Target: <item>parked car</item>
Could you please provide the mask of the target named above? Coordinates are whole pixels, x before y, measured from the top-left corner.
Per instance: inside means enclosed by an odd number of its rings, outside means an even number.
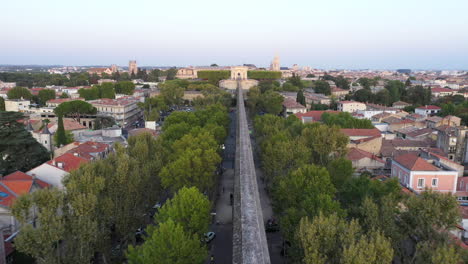
[[[204,242],[207,243],[211,242],[216,236],[215,232],[208,232],[204,234]]]
[[[280,228],[279,229],[279,224],[273,219],[268,219],[268,220],[265,226],[265,231],[268,232],[278,232]]]

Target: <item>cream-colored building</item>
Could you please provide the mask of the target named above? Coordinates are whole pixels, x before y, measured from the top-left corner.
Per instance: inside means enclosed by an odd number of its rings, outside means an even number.
[[[128,71],[130,75],[132,74],[137,75],[138,72],[137,63],[135,60],[131,60],[130,62],[129,60],[129,64]]]
[[[237,89],[238,84],[238,82],[243,90],[247,90],[253,87],[258,85],[258,80],[248,79],[248,67],[244,66],[235,66],[230,68],[231,74],[231,78],[227,80],[222,80],[219,82],[219,86],[224,89],[233,90]]]
[[[139,99],[129,96],[125,97],[122,97],[118,99],[109,99],[105,98],[96,100],[88,101],[92,105],[97,108],[98,115],[104,115],[111,116],[115,119],[116,123],[123,127],[131,124],[142,116],[142,109],[137,106]]]
[[[276,55],[273,60],[270,66],[270,70],[273,71],[280,71],[280,60],[279,56]]]
[[[5,100],[5,111],[24,112],[30,111],[29,110],[30,106],[30,102],[29,100],[19,99],[9,99]]]
[[[363,103],[355,101],[340,101],[337,106],[337,110],[340,111],[344,112],[353,113],[359,110],[366,110],[366,105]]]

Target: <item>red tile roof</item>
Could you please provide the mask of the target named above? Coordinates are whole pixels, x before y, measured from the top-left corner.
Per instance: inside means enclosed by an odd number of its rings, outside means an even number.
[[[369,137],[380,137],[381,135],[381,134],[380,130],[379,130],[375,128],[371,129],[341,129],[341,132],[350,137],[356,136]]]
[[[354,148],[350,148],[348,152],[347,157],[349,160],[354,161],[360,160],[364,158],[368,158],[382,163],[386,163],[383,160],[371,153],[357,148],[352,147]]]
[[[93,159],[94,156],[90,154],[93,153],[101,153],[107,151],[110,147],[110,145],[103,143],[97,142],[87,141],[68,151],[67,153],[70,153],[76,156],[75,153],[80,157],[89,160]]]
[[[407,154],[401,155],[395,158],[394,161],[395,161],[404,167],[410,170],[415,171],[439,171],[439,169],[425,160],[414,154],[411,153]]]
[[[70,119],[63,119],[64,129],[67,131],[80,130],[87,129],[87,127],[82,125],[78,122],[74,120]],[[56,129],[52,130],[52,132],[54,132],[56,131],[58,127],[58,123],[55,122],[49,123],[48,126],[49,129],[53,127]]]
[[[344,104],[357,103],[364,104],[364,103],[356,101],[348,101],[344,100],[346,101],[339,101],[338,103]]]
[[[0,205],[5,206],[9,208],[19,195],[25,194],[30,192],[33,185],[36,184],[43,188],[48,187],[48,184],[38,179],[36,179],[20,171],[15,172],[10,174],[0,179],[0,192],[3,192],[5,194],[0,195]]]
[[[88,160],[80,157],[77,157],[70,153],[66,153],[54,159],[47,162],[47,164],[54,166],[63,170],[67,172],[71,172],[73,170],[78,169],[80,165],[88,162]],[[62,167],[59,167],[60,163],[62,163]]]
[[[312,121],[317,122],[321,121],[321,117],[323,113],[337,114],[341,113],[340,111],[326,110],[324,111],[311,111],[304,113],[299,113],[295,114],[298,118],[302,120],[302,117],[307,117],[312,118]]]
[[[84,98],[74,98],[76,99],[70,98],[61,98],[57,99],[52,99],[47,101],[46,103],[51,103],[60,104],[64,102],[66,102],[78,100],[84,101]]]
[[[454,90],[446,88],[433,88],[432,87],[431,92],[435,93],[446,92],[454,92]]]
[[[425,105],[427,106],[422,106],[415,109],[430,110],[440,110],[441,108],[437,106],[431,105]]]
[[[299,103],[295,100],[291,98],[285,98],[282,104],[283,104],[284,107],[288,109],[295,108],[305,109],[306,107]]]

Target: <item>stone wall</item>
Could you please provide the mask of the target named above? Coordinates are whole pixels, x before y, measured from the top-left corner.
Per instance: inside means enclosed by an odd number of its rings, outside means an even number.
[[[228,79],[230,80],[221,80],[219,83],[220,88],[231,90],[236,90],[239,84],[242,90],[248,90],[253,87],[258,85],[258,81],[256,80],[250,79],[238,81],[236,80],[232,80]]]
[[[263,219],[263,216],[258,189],[249,131],[247,121],[242,89],[238,89],[237,96],[237,116],[236,151],[233,216],[233,264],[269,264],[270,260]],[[237,85],[241,88],[241,80]]]

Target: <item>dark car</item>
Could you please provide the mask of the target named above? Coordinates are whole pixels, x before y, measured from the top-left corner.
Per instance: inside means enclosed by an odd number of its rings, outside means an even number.
[[[274,219],[269,219],[265,225],[265,231],[268,232],[278,232],[280,230],[279,225]]]

